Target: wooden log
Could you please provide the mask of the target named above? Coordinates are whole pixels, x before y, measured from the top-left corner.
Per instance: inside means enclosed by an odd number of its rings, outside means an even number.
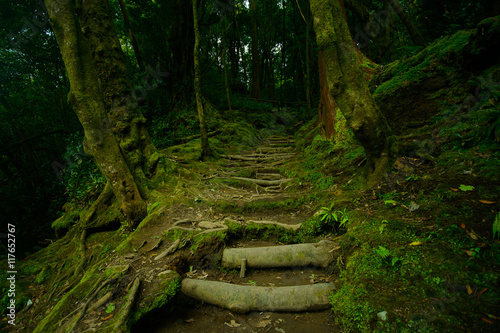
[[[213,281],[200,280],[194,279],[184,279],[182,282],[182,291],[186,296],[225,308],[235,312],[244,313],[251,311],[278,311],[295,312],[327,309],[330,307],[329,298],[329,293],[336,289],[332,283],[324,283],[308,285],[304,285],[280,287],[267,287],[245,286]]]
[[[247,259],[246,266],[249,268],[264,268],[281,267],[304,266],[315,266],[328,267],[334,260],[334,255],[329,251],[336,245],[332,242],[323,240],[318,243],[301,244],[266,247],[242,248],[232,248],[223,250],[222,267],[232,269],[240,267],[241,259]]]

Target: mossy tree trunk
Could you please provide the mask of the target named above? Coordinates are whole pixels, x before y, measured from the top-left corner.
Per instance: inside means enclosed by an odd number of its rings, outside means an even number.
[[[329,91],[337,103],[349,126],[353,131],[356,138],[364,148],[367,160],[366,165],[367,187],[371,187],[382,180],[384,174],[391,166],[396,154],[396,143],[384,117],[379,110],[370,93],[362,71],[358,56],[346,22],[340,0],[311,0],[311,8],[319,49],[323,56],[325,65]]]
[[[192,0],[193,14],[194,32],[195,36],[194,53],[194,87],[196,98],[197,107],[200,125],[201,143],[201,154],[200,159],[204,160],[212,155],[211,150],[209,144],[204,113],[203,98],[201,88],[201,77],[199,60],[200,37],[198,17],[197,6],[197,0]]]
[[[152,175],[155,171],[161,156],[157,151],[151,140],[146,127],[146,120],[138,106],[137,98],[130,79],[125,60],[118,37],[116,33],[107,0],[85,0],[77,12],[85,38],[88,40],[93,60],[96,67],[104,100],[107,117],[127,163],[137,180],[139,184]],[[140,194],[145,195],[144,190]]]
[[[92,158],[109,183],[120,204],[120,209],[128,221],[133,225],[142,220],[147,214],[146,205],[140,194],[136,181],[123,155],[118,142],[113,132],[113,122],[108,119],[102,91],[100,87],[105,84],[99,79],[99,70],[92,56],[90,44],[83,34],[74,1],[67,1],[45,0],[46,5],[54,32],[64,61],[70,84],[70,89],[68,100],[78,117],[85,131],[84,149]]]

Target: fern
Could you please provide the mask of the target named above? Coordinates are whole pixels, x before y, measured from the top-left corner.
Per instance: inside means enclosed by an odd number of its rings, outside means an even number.
[[[380,245],[378,249],[375,249],[375,252],[381,256],[382,258],[386,258],[390,255],[390,251],[384,247]]]
[[[494,239],[499,236],[500,236],[500,212],[499,212],[496,217],[493,224],[493,239]]]

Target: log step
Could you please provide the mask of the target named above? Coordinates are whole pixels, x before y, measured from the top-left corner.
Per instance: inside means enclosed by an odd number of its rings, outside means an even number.
[[[329,299],[329,295],[335,288],[332,283],[325,283],[306,285],[279,287],[267,287],[245,286],[221,282],[192,279],[184,279],[182,282],[182,291],[186,296],[225,308],[235,312],[244,313],[251,311],[278,311],[295,312],[328,309],[330,306]]]
[[[323,240],[318,243],[300,244],[265,247],[243,248],[232,248],[223,250],[222,266],[229,269],[240,268],[242,259],[246,259],[246,265],[250,268],[264,268],[285,267],[312,266],[328,267],[334,260],[334,255],[331,251],[335,246],[334,242]]]

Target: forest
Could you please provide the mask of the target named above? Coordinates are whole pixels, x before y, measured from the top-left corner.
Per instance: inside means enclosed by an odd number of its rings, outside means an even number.
[[[0,233],[0,330],[8,332],[451,332],[496,332],[500,324],[500,47],[500,2],[495,0],[37,0],[14,1],[0,0],[0,207],[2,226]]]

